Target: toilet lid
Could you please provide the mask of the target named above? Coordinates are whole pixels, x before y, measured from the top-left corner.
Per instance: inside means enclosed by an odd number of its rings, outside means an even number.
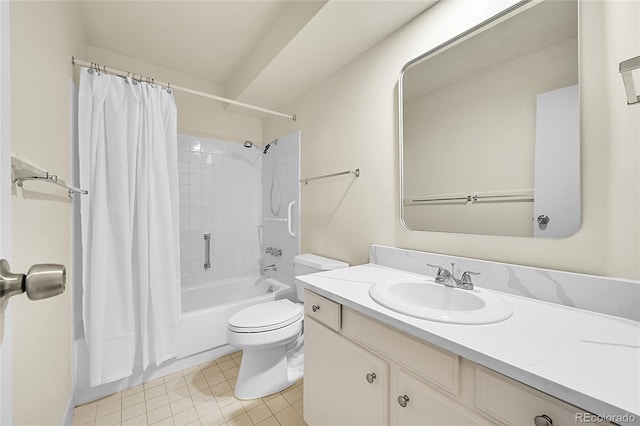
[[[293,323],[302,318],[303,314],[303,308],[301,304],[294,303],[286,299],[279,300],[255,305],[244,309],[231,316],[228,321],[229,329],[233,331],[249,333],[250,332],[260,332],[278,329]]]

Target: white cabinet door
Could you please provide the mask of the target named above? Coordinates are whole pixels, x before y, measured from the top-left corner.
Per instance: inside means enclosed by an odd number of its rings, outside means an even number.
[[[386,362],[310,318],[305,318],[305,366],[304,389],[304,419],[310,426],[331,425],[382,425],[388,423],[388,404],[389,364]]]
[[[394,369],[392,383],[390,417],[392,425],[453,426],[490,425],[490,422],[477,415],[464,406],[444,396],[440,392],[435,390],[425,383],[399,369]]]

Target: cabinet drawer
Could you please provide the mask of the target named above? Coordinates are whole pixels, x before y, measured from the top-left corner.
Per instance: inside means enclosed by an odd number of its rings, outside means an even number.
[[[551,418],[554,426],[573,425],[580,422],[576,420],[576,414],[586,411],[565,403],[527,386],[479,366],[476,366],[476,407],[502,423],[510,425],[533,425],[535,416],[545,415]]]
[[[325,298],[317,294],[305,289],[305,300],[304,305],[305,317],[314,319],[324,325],[336,331],[339,331],[341,326],[341,304],[335,302]]]
[[[426,380],[456,395],[459,389],[459,357],[401,333],[355,312],[350,309],[345,308],[343,312],[342,325],[343,334],[354,340],[375,350]]]

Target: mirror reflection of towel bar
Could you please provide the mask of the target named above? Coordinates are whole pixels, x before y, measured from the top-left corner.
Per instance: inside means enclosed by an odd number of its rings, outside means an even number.
[[[485,201],[523,201],[532,202],[534,199],[534,189],[520,189],[516,190],[475,192],[470,194],[464,193],[453,193],[432,195],[413,197],[406,197],[404,201],[404,205],[411,205],[427,203],[438,203],[457,202],[464,203]]]

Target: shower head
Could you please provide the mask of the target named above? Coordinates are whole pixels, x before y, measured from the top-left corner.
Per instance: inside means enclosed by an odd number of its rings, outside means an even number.
[[[254,148],[258,150],[264,154],[266,154],[270,147],[270,144],[268,144],[264,147],[262,147],[250,141],[246,140],[242,145],[246,148]]]

